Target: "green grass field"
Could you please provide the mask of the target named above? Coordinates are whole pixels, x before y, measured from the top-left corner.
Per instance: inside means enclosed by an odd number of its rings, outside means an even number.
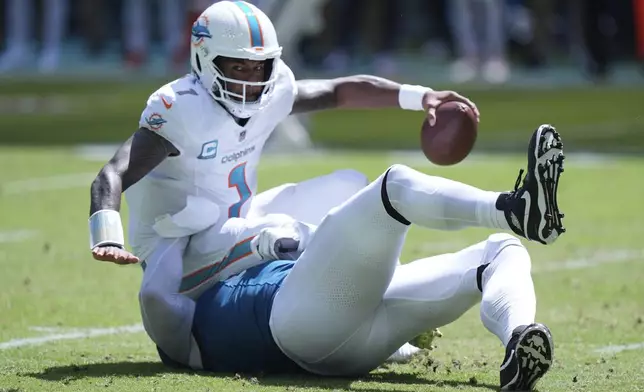
[[[0,148],[0,344],[0,391],[349,391],[495,391],[503,349],[495,337],[486,331],[479,321],[478,306],[452,325],[442,328],[443,335],[430,357],[411,365],[387,366],[359,379],[327,379],[312,377],[272,377],[174,372],[161,366],[151,341],[138,328],[108,330],[140,323],[137,294],[141,271],[137,266],[119,267],[92,261],[88,249],[87,224],[89,183],[102,164],[75,156],[70,148]],[[644,160],[629,158],[600,162],[569,156],[560,191],[560,204],[566,214],[567,233],[551,247],[527,243],[533,258],[533,270],[538,299],[538,318],[553,330],[556,348],[555,366],[539,385],[539,391],[644,391],[644,245],[644,212],[639,208],[644,198]],[[266,157],[260,175],[262,189],[348,167],[359,169],[374,178],[394,161],[405,163],[406,159],[381,153],[299,157],[295,167],[292,160]],[[504,190],[513,186],[518,169],[524,164],[523,156],[470,157],[458,167],[436,168],[413,159],[408,162],[422,171],[459,180],[487,189]],[[450,233],[412,229],[403,256],[407,260],[455,250],[486,238],[490,230],[472,229]],[[624,351],[597,352],[611,344]]]

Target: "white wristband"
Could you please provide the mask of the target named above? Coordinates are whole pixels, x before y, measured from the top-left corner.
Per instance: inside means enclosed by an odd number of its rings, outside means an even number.
[[[399,104],[402,109],[406,110],[423,111],[423,98],[426,93],[433,90],[427,87],[416,85],[403,84],[400,88],[399,95]]]
[[[124,237],[120,214],[114,210],[99,210],[90,216],[89,220],[90,242],[90,249],[93,249],[98,246],[107,245],[112,245],[124,248]]]

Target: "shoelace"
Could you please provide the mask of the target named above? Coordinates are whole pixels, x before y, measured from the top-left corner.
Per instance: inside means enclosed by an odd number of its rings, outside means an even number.
[[[513,193],[515,195],[518,190],[523,176],[524,170],[524,169],[520,169],[520,171],[515,183]]]

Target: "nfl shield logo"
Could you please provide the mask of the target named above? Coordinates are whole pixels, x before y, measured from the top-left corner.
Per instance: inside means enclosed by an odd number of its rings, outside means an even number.
[[[239,138],[239,142],[241,142],[245,140],[246,134],[246,130],[245,130],[241,132],[240,131]]]

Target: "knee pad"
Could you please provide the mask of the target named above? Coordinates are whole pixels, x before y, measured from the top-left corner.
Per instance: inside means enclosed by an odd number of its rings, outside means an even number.
[[[527,263],[528,270],[532,264],[526,248],[518,238],[512,235],[505,233],[497,233],[489,236],[486,242],[483,256],[481,260],[481,264],[477,270],[477,284],[480,291],[482,291],[484,283],[487,281],[497,268],[502,260],[506,263],[512,263],[518,265]],[[525,257],[511,258],[500,258],[498,263],[495,263],[500,252],[509,247],[519,247],[524,253]]]

